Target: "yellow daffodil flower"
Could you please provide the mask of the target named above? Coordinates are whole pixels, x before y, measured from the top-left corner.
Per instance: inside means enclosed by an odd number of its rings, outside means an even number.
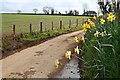
[[[109,19],[107,20],[111,22],[116,19],[116,17],[111,11],[108,15],[107,19]]]
[[[96,20],[96,16],[94,16],[93,19]]]
[[[113,21],[113,17],[111,16],[107,17],[108,21],[112,21],[111,22]]]
[[[97,30],[95,34],[94,32],[94,36],[97,37],[98,37],[99,33]]]
[[[116,16],[115,18],[115,15],[112,15],[107,17],[108,21],[109,21],[113,22],[111,21],[115,20]]]
[[[84,23],[82,27],[83,29],[87,27],[86,26]]]
[[[113,20],[117,19],[116,18],[116,16],[113,16]]]
[[[79,38],[77,37],[75,37],[75,42],[78,43],[79,42]]]
[[[57,60],[55,60],[55,64],[56,68],[58,68],[60,64],[60,62],[57,58]]]
[[[93,28],[95,25],[95,23],[91,21],[90,24]]]
[[[85,32],[87,32],[87,29],[85,28],[82,30]]]
[[[86,24],[83,24],[82,28],[84,31],[85,33],[87,30]]]
[[[111,11],[108,15],[107,13],[108,16],[112,16],[113,14]]]
[[[100,19],[100,23],[103,24],[105,23],[105,21],[102,17],[102,19]]]
[[[78,54],[79,54],[79,50],[78,45],[75,49],[74,47],[74,52]]]
[[[83,35],[81,39],[83,42],[84,43],[85,43],[85,39]]]
[[[91,19],[88,19],[88,22],[91,22]]]
[[[67,54],[66,52],[65,56],[67,59],[71,59],[71,51],[67,51]]]
[[[86,28],[90,29],[88,28],[90,28],[90,24],[86,23],[85,24]]]

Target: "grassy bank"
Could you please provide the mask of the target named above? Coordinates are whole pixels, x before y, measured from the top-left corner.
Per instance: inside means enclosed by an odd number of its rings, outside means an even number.
[[[23,35],[22,35],[21,39],[24,40],[37,40],[44,39],[50,37],[56,37],[56,36],[68,33],[75,31],[81,30],[83,28],[79,27],[72,27],[70,28],[62,29],[51,31],[41,33],[37,32],[34,33],[34,32],[30,34],[31,33],[27,33]]]
[[[7,37],[3,37],[2,40],[2,54],[3,58],[4,58],[18,51],[22,50],[31,46],[33,46],[41,43],[57,36],[68,33],[80,30],[83,28],[76,26],[78,27],[74,27],[63,29],[62,29],[51,31],[40,33],[41,32],[26,33],[19,35],[15,37],[11,36]]]
[[[120,78],[120,47],[119,49],[120,43],[120,35],[119,37],[120,31],[120,26],[119,22],[120,20],[114,17],[116,16],[111,13],[109,14],[108,14],[107,18],[97,17],[98,18],[94,20],[94,19],[91,21],[95,23],[95,26],[93,27],[89,27],[83,26],[83,29],[86,30],[87,30],[85,37],[85,43],[83,43],[82,48],[82,59],[85,61],[82,64],[83,71],[82,73],[82,77],[87,78]],[[89,19],[87,23],[89,25],[91,22]]]

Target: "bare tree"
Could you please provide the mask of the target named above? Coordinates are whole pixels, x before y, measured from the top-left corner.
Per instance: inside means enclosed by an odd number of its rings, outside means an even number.
[[[49,14],[49,7],[45,6],[44,8],[43,6],[43,11],[45,14]]]
[[[38,9],[36,8],[32,10],[35,12],[35,15],[37,11],[38,13]]]
[[[17,11],[19,15],[21,11],[22,12],[21,10],[17,10]]]
[[[79,15],[79,11],[75,10],[74,11],[74,15]]]
[[[50,7],[47,6],[43,7],[43,12],[46,14],[50,14],[51,11],[51,14],[54,14],[55,10],[53,7]]]

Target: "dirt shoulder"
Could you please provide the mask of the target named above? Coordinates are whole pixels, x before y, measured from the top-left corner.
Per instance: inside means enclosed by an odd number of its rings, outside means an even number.
[[[25,49],[12,55],[5,58],[1,60],[0,61],[1,63],[2,61],[2,77],[5,78],[14,78],[12,77],[17,78],[48,78],[48,75],[55,71],[56,69],[54,65],[54,61],[57,59],[63,59],[63,57],[67,50],[70,50],[76,46],[76,44],[74,40],[75,35],[76,36],[80,37],[85,34],[82,32],[84,31],[78,31],[71,33],[62,35],[47,41],[38,45],[31,47]]]

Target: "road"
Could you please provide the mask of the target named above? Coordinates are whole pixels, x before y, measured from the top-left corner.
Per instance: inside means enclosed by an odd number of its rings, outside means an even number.
[[[79,38],[84,35],[84,32],[82,31],[77,31],[75,32],[74,32],[67,34],[62,35],[54,38],[38,45],[30,47],[14,54],[10,56],[7,57],[7,58],[0,60],[0,63],[2,63],[2,77],[5,78],[48,78],[48,75],[53,72],[54,72],[55,68],[56,69],[54,65],[54,61],[57,59],[62,59],[67,50],[73,49],[74,47],[72,46],[77,44],[76,43],[74,39],[75,36],[78,36]]]

